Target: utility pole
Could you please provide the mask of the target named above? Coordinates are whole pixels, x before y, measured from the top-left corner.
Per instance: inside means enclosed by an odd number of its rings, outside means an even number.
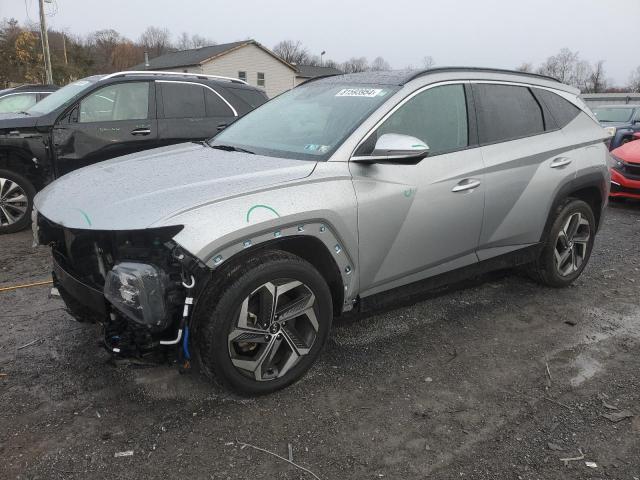
[[[62,38],[63,50],[63,54],[65,65],[69,64],[68,63],[67,51],[66,46],[66,36],[64,32],[62,32]]]
[[[53,83],[50,55],[47,30],[44,9],[44,0],[39,0],[40,25],[44,59],[45,65],[46,83],[49,84]]]

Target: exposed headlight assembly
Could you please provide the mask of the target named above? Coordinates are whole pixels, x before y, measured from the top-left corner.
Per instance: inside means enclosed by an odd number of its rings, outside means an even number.
[[[624,162],[620,159],[614,155],[610,155],[609,166],[615,169],[616,169],[620,170],[624,168]]]
[[[166,291],[169,284],[169,279],[167,275],[153,265],[131,262],[123,262],[116,265],[108,273],[105,280],[104,293],[108,301],[120,312],[130,319],[138,323],[154,328],[165,329],[169,320],[166,302]]]

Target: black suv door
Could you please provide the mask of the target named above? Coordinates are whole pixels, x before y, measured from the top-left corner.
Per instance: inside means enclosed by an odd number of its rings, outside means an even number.
[[[211,138],[221,129],[236,119],[237,111],[222,95],[219,91],[210,86],[199,83],[168,80],[156,80],[158,95],[158,127],[160,142],[165,145],[192,140],[201,140]]]
[[[155,86],[153,82],[145,81],[130,81],[103,86],[96,89],[86,96],[57,121],[53,129],[52,139],[56,160],[56,176],[58,177],[78,168],[108,159],[157,146],[157,124],[155,108]]]

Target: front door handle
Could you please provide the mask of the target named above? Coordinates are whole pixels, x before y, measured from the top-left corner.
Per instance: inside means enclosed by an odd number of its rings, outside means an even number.
[[[568,165],[572,162],[572,159],[565,157],[558,157],[553,160],[552,161],[550,165],[551,168],[559,168]]]
[[[479,180],[470,178],[472,179],[465,179],[461,181],[455,186],[453,187],[452,192],[461,192],[474,189],[478,187],[481,183]]]
[[[131,131],[131,135],[140,135],[145,136],[151,134],[151,129],[147,128],[138,128]]]

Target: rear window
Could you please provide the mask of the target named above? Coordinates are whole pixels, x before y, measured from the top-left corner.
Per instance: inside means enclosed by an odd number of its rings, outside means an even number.
[[[251,106],[252,108],[256,108],[264,103],[268,100],[265,94],[259,91],[251,89],[245,88],[232,88],[228,87],[227,89],[247,104]]]
[[[158,82],[162,89],[162,94],[164,113],[164,118],[201,118],[206,116],[204,87],[198,84],[188,83],[166,82]]]
[[[491,84],[473,84],[474,96],[477,107],[478,129],[480,143],[484,144],[510,140],[538,134],[544,132],[544,124],[542,108],[527,87]]]
[[[581,112],[580,109],[567,100],[556,94],[546,90],[538,89],[533,89],[534,92],[538,99],[544,103],[559,128],[563,128]]]
[[[634,112],[634,108],[621,108],[603,107],[593,108],[593,112],[598,120],[602,122],[625,123],[630,121],[632,116]]]

